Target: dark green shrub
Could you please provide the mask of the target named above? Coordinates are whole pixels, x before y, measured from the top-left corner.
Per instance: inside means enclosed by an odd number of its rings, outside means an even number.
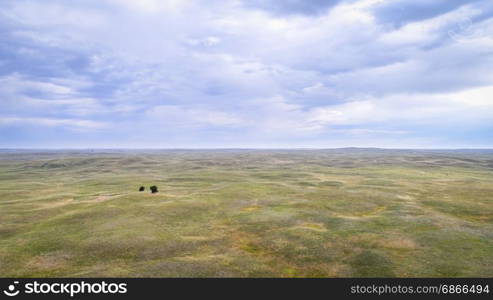
[[[150,187],[151,193],[157,193],[158,191],[157,185],[156,187],[155,185]]]

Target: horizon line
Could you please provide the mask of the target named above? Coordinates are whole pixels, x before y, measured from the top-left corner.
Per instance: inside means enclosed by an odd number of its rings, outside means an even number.
[[[133,150],[327,150],[350,149],[358,149],[365,150],[363,149],[386,150],[493,150],[493,147],[362,147],[348,146],[346,147],[169,147],[149,148],[127,147],[52,147],[54,148],[46,147],[12,147],[6,148],[0,147],[0,151],[11,150],[50,150],[54,151],[59,150]]]

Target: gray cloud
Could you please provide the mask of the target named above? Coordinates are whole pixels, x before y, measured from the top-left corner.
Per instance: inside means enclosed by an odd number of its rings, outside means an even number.
[[[431,1],[427,0],[395,0],[393,1],[386,1],[382,4],[375,7],[374,12],[379,22],[390,23],[399,27],[410,22],[414,22],[432,18],[451,11],[465,5],[478,4],[486,1],[482,0],[435,0]]]
[[[338,4],[344,0],[293,0],[243,0],[243,2],[246,7],[260,9],[265,11],[274,15],[316,15],[324,13],[330,8]]]

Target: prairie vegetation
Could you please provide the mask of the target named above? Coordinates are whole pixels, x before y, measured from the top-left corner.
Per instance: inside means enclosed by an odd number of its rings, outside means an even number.
[[[124,276],[135,277],[350,277],[354,276],[439,277],[493,277],[493,151],[430,151],[355,149],[313,150],[121,151],[0,151],[0,273],[2,277]],[[151,193],[147,187],[159,186],[159,193]],[[145,192],[138,192],[141,184],[146,186]]]

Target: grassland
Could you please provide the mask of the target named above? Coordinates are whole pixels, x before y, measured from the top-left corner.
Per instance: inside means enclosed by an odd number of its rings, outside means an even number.
[[[403,277],[493,277],[493,151],[433,151],[342,149],[311,151],[238,151],[4,151],[0,153],[0,277],[128,276],[133,277]],[[160,193],[137,192],[140,185],[158,185]]]

